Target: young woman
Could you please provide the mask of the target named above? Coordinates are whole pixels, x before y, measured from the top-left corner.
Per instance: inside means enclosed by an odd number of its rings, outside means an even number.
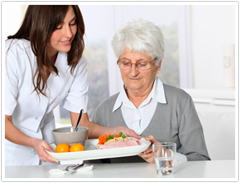
[[[53,151],[48,144],[54,142],[51,132],[55,127],[54,120],[53,109],[61,103],[64,108],[70,111],[72,126],[76,125],[80,110],[83,109],[84,113],[81,121],[81,125],[89,127],[89,138],[96,138],[101,133],[116,132],[123,131],[127,135],[137,137],[134,132],[124,127],[118,127],[110,128],[102,127],[88,120],[87,109],[87,93],[88,89],[87,78],[87,62],[83,59],[81,59],[84,48],[84,38],[85,28],[82,15],[78,6],[72,5],[30,5],[27,10],[24,20],[20,28],[16,34],[9,37],[5,44],[6,59],[5,90],[5,166],[18,165],[33,165],[44,164],[44,162],[49,162],[53,163],[58,161],[47,154],[45,150]]]

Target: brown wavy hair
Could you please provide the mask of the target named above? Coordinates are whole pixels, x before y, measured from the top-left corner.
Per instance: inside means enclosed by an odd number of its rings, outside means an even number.
[[[33,80],[34,92],[35,90],[39,96],[40,93],[46,96],[44,90],[47,84],[47,80],[48,76],[46,71],[44,71],[44,65],[50,73],[54,73],[58,74],[58,70],[50,60],[47,54],[47,44],[49,40],[51,35],[56,28],[64,19],[68,9],[69,5],[29,5],[26,12],[23,22],[20,28],[15,35],[8,36],[7,39],[24,39],[29,40],[31,44],[31,48],[36,57],[37,63],[37,67],[36,71],[33,75]],[[72,5],[76,16],[77,31],[73,41],[72,42],[71,49],[68,53],[68,57],[67,62],[71,69],[71,75],[73,72],[80,60],[85,46],[83,37],[85,33],[85,27],[83,18],[80,10],[77,5]],[[36,84],[34,81],[36,78]]]

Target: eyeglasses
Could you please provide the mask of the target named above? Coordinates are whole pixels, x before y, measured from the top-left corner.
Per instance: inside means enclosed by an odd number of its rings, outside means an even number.
[[[135,63],[133,63],[127,60],[121,60],[117,61],[117,63],[120,69],[125,70],[130,70],[132,67],[132,65],[135,65],[135,68],[139,70],[146,70],[151,68],[151,66],[156,59],[157,58],[153,59],[155,60],[149,61],[144,60],[138,61]]]

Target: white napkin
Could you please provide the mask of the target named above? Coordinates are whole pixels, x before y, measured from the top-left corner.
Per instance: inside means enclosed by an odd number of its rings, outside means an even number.
[[[93,169],[93,165],[85,165],[82,167],[78,168],[75,172],[75,173],[88,171]],[[52,175],[56,175],[63,174],[68,171],[60,169],[51,169],[50,171],[49,169],[49,173]]]

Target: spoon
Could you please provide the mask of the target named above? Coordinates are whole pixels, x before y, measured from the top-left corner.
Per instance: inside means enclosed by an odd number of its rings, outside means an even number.
[[[64,170],[66,170],[68,171],[64,173],[66,174],[70,174],[74,172],[80,167],[84,165],[85,164],[78,164],[75,166],[69,166]],[[70,170],[68,169],[71,167],[75,167]]]
[[[74,131],[78,131],[78,126],[82,117],[82,115],[83,109],[81,109],[77,123]]]
[[[77,164],[75,165],[71,165],[66,167],[65,170],[66,171],[70,171],[70,168],[75,169],[80,167],[84,165],[85,164]]]

